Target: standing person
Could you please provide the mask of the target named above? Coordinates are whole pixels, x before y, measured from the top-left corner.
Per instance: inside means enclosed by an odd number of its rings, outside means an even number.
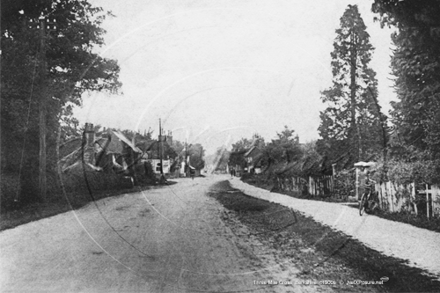
[[[366,174],[366,169],[365,167],[361,167],[358,174],[358,200],[360,200],[362,196],[365,192]]]
[[[371,212],[375,210],[378,204],[377,203],[375,197],[374,189],[374,185],[376,182],[370,178],[370,172],[368,169],[366,172],[365,180],[364,180],[362,185],[363,193],[362,198],[365,198],[365,201],[361,201],[361,203],[360,204],[364,206],[366,212]]]
[[[195,174],[195,170],[191,168],[190,169],[190,176],[192,179],[193,180],[194,180]]]
[[[366,172],[365,187],[365,193],[368,193],[369,207],[372,212],[377,206],[376,198],[375,197],[374,186],[376,182],[372,179],[370,177],[371,174],[369,170]]]

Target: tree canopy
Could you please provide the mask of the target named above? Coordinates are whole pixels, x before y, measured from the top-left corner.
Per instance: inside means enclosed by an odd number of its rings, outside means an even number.
[[[321,123],[318,129],[321,138],[318,144],[320,152],[324,154],[333,160],[337,160],[340,156],[346,156],[350,163],[367,158],[378,151],[384,144],[384,136],[381,129],[385,126],[386,117],[381,114],[381,109],[377,99],[378,94],[376,72],[368,66],[374,49],[369,40],[370,37],[356,5],[349,5],[340,20],[340,27],[336,31],[336,37],[333,45],[334,49],[331,54],[332,60],[331,64],[332,70],[332,86],[321,93],[321,100],[329,106],[324,111],[320,113]]]
[[[187,155],[189,160],[189,164],[196,169],[199,170],[203,169],[205,165],[204,157],[205,153],[205,151],[202,145],[198,143],[189,146],[187,150]]]
[[[38,166],[39,136],[39,102],[45,98],[46,104],[47,154],[54,154],[61,120],[71,115],[72,105],[81,105],[81,96],[86,91],[105,91],[116,92],[122,84],[118,81],[119,67],[116,60],[102,58],[94,49],[105,44],[102,36],[106,33],[101,27],[102,21],[112,14],[83,0],[60,0],[56,1],[46,0],[1,0],[1,44],[2,56],[1,84],[2,92],[1,98],[2,162],[2,172],[18,175],[27,189],[21,189],[29,194],[35,194],[36,183],[32,180],[37,172]],[[55,158],[47,163],[49,171],[54,169]],[[43,31],[40,27],[41,16],[46,24]]]
[[[391,63],[392,73],[396,76],[395,87],[398,98],[397,102],[392,103],[393,108],[391,119],[396,129],[395,133],[396,139],[402,151],[407,154],[407,159],[411,158],[414,151],[422,152],[427,159],[438,159],[440,155],[440,19],[440,1],[436,0],[404,1],[392,0],[375,0],[372,8],[373,12],[379,13],[379,19],[382,25],[394,26],[397,30],[392,36],[392,40],[395,46]]]
[[[228,164],[233,167],[238,166],[242,168],[246,167],[246,162],[244,158],[244,154],[252,147],[255,146],[261,149],[264,149],[265,145],[264,139],[258,134],[254,134],[251,139],[246,138],[242,138],[238,141],[232,144],[232,148],[229,157]]]
[[[287,126],[284,126],[284,128],[281,132],[277,133],[277,138],[270,140],[272,141],[265,146],[263,154],[264,154],[263,159],[269,165],[275,163],[286,162],[288,163],[299,158],[301,154],[301,150],[299,144],[299,139],[298,135],[294,135],[295,131]]]

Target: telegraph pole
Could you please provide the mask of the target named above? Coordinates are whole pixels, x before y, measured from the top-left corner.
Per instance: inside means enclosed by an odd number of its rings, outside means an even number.
[[[160,165],[160,169],[161,177],[163,177],[163,165],[162,150],[163,152],[162,136],[161,119],[159,119],[159,149]]]
[[[159,119],[159,148],[160,166],[160,173],[161,173],[159,182],[161,183],[159,184],[167,184],[167,181],[164,175],[163,170],[163,143],[162,134],[161,119]]]
[[[45,29],[46,23],[44,17],[40,17],[39,21],[40,27],[40,71],[40,90],[39,113],[39,184],[40,198],[42,201],[46,201],[47,191],[47,182],[46,173],[47,169],[46,146],[46,112],[47,79],[46,44],[46,40]]]
[[[188,176],[188,172],[191,172],[189,171],[188,156],[188,143],[186,139],[185,144],[185,159],[184,157],[185,162],[184,167],[185,177]]]
[[[46,48],[46,40],[47,34],[46,27],[48,31],[55,30],[56,28],[55,24],[56,20],[46,22],[46,16],[41,15],[38,22],[39,28],[40,51],[38,56],[39,62],[40,88],[39,105],[39,196],[42,201],[46,201],[47,193],[47,148],[46,144],[47,128],[47,123],[46,119],[47,113],[47,107],[48,99],[47,101],[48,92],[47,71]],[[52,29],[49,25],[53,25]]]

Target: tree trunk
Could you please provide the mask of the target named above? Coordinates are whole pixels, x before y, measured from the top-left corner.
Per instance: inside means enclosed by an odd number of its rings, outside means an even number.
[[[44,19],[40,21],[40,64],[41,92],[39,104],[39,184],[40,198],[43,202],[46,200],[47,190],[47,185],[46,170],[47,166],[46,151],[46,97],[47,93],[46,78],[46,67],[45,44],[45,23]]]
[[[388,181],[387,172],[388,166],[387,157],[387,153],[388,139],[386,127],[386,120],[384,115],[382,115],[377,97],[374,94],[374,92],[370,92],[371,95],[377,109],[378,114],[380,122],[381,129],[382,135],[382,142],[383,162],[383,169],[381,179],[384,182]]]
[[[350,89],[351,111],[351,125],[352,129],[356,131],[357,136],[358,150],[358,160],[360,161],[362,157],[362,150],[361,135],[359,126],[356,120],[356,75],[357,70],[356,65],[357,54],[356,45],[356,36],[352,31],[350,39],[351,46],[350,55]]]

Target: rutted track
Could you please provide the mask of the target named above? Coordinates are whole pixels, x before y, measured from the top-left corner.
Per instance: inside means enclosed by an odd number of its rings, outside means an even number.
[[[224,222],[225,208],[215,200],[206,195],[211,185],[225,178],[211,177],[192,180],[182,179],[175,185],[100,200],[81,209],[23,225],[0,233],[0,292],[208,292],[268,292],[307,291],[313,288],[285,286],[275,287],[258,284],[254,281],[280,278],[279,267],[268,267],[248,253],[247,245],[260,245],[257,239],[242,238],[234,234]],[[289,281],[296,281],[295,276],[290,276]]]

